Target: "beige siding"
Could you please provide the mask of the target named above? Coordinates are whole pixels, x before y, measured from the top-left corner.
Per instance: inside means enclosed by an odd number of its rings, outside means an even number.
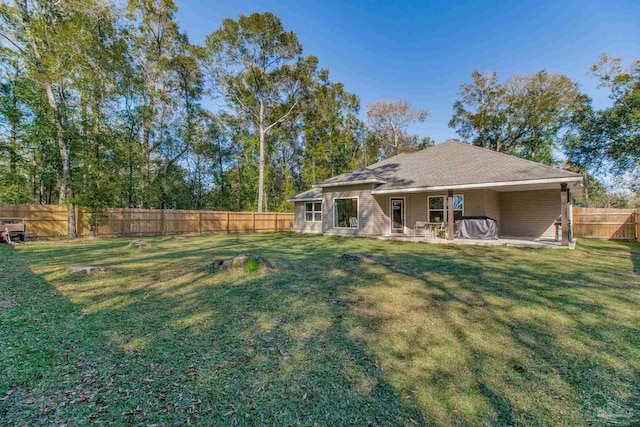
[[[322,222],[305,222],[305,202],[296,202],[294,210],[294,231],[301,233],[322,233]]]
[[[560,191],[559,190],[546,190],[511,192],[503,192],[500,196],[500,206],[502,223],[501,234],[507,236],[523,236],[547,239],[555,239],[555,229],[554,222],[561,213]]]
[[[416,221],[427,221],[427,201],[429,196],[444,196],[445,192],[434,192],[382,195],[371,195],[372,185],[366,184],[350,186],[323,188],[323,223],[304,223],[304,203],[296,203],[295,212],[295,230],[299,232],[322,233],[329,235],[366,236],[387,235],[391,233],[389,212],[391,198],[405,198],[405,229],[407,234],[412,234]],[[550,239],[555,237],[555,220],[560,214],[560,197],[559,190],[544,190],[513,192],[498,192],[488,189],[458,191],[453,194],[464,194],[464,216],[486,215],[497,220],[500,235],[531,237]],[[333,228],[333,199],[359,197],[359,229]]]
[[[388,217],[383,210],[384,208],[375,197],[371,194],[372,184],[357,185],[338,187],[325,187],[323,190],[323,233],[329,235],[358,236],[373,236],[385,234],[389,227]],[[352,198],[357,196],[359,200],[358,204],[359,228],[334,228],[334,199],[339,198]]]
[[[406,198],[406,207],[405,222],[407,234],[412,234],[417,221],[428,221],[427,205],[429,196],[446,196],[447,192],[426,192],[424,193],[408,193],[395,195],[375,196],[380,202],[383,209],[383,212],[386,217],[386,227],[383,234],[390,234],[390,221],[389,217],[390,203],[391,198],[402,197]],[[467,190],[454,192],[455,195],[464,195],[464,215],[486,215],[485,210],[484,190]]]
[[[498,232],[500,233],[501,227],[502,217],[501,219],[500,197],[501,193],[490,189],[484,189],[484,215],[494,219],[497,221],[498,228]]]

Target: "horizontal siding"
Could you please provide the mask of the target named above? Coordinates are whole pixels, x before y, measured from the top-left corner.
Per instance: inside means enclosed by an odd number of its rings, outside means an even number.
[[[546,190],[511,192],[504,192],[500,194],[501,225],[501,234],[507,236],[518,236],[551,239],[555,239],[555,229],[554,222],[561,213],[560,189],[556,190]]]
[[[427,209],[428,197],[433,196],[446,196],[447,192],[439,192],[412,193],[385,195],[376,195],[376,198],[381,206],[385,217],[385,226],[382,234],[390,234],[390,221],[389,214],[391,198],[405,198],[406,202],[405,225],[407,234],[413,234],[416,221],[427,221],[428,215]],[[455,195],[464,195],[464,215],[485,215],[484,198],[484,190],[468,190],[454,192]]]
[[[322,234],[322,222],[305,222],[305,202],[296,202],[294,209],[294,231],[300,233],[311,233]]]
[[[371,193],[372,185],[370,184],[336,187],[327,187],[323,189],[323,221],[322,230],[324,234],[331,235],[354,236],[375,236],[385,234],[388,228],[388,217],[385,213],[380,203]],[[359,218],[359,228],[333,228],[334,212],[334,207],[333,202],[335,198],[352,198],[357,196],[359,200],[358,212]]]
[[[501,226],[502,220],[501,216],[500,197],[501,193],[490,189],[484,189],[484,215],[494,219],[497,221],[498,229],[498,233],[501,234]]]
[[[323,223],[304,223],[304,203],[295,203],[295,220],[294,227],[297,232],[314,233],[323,233],[329,235],[356,236],[373,236],[390,234],[390,198],[402,197],[406,200],[405,224],[407,234],[412,234],[416,221],[427,221],[427,201],[429,196],[444,196],[445,192],[434,192],[388,195],[371,195],[372,186],[368,184],[360,185],[323,188]],[[544,190],[509,192],[498,192],[486,189],[453,192],[464,195],[464,215],[470,216],[485,215],[497,220],[500,234],[507,236],[518,236],[551,239],[555,238],[555,220],[560,214],[560,190]],[[338,198],[350,198],[359,197],[359,229],[333,228],[333,199]]]

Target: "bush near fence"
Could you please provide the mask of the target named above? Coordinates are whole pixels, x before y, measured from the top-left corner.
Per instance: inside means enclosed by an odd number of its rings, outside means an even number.
[[[294,213],[222,212],[216,211],[138,209],[102,209],[98,216],[99,220],[96,229],[96,235],[104,237],[143,236],[190,233],[238,233],[291,231],[294,218]],[[24,218],[27,222],[27,236],[38,238],[63,237],[67,235],[68,221],[67,206],[51,205],[0,204],[0,218]],[[76,212],[76,232],[79,237],[91,235],[91,212],[79,209]]]
[[[609,240],[640,240],[640,211],[633,209],[593,208],[585,208],[575,207],[573,211],[573,232],[575,237],[608,239]]]

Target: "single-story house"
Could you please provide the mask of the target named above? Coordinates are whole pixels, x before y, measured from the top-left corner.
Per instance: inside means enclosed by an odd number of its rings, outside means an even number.
[[[315,184],[312,189],[288,199],[295,204],[294,230],[298,232],[345,236],[411,236],[417,234],[417,228],[425,225],[439,227],[443,237],[454,239],[456,221],[464,217],[486,217],[494,219],[499,237],[558,240],[567,246],[570,238],[570,224],[573,200],[581,196],[582,175],[475,146],[455,140],[447,141],[414,153],[402,153],[361,169],[339,175]]]

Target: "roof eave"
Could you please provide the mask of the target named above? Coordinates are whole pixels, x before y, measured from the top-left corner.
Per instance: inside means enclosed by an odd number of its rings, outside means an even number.
[[[303,198],[305,199],[297,198],[290,198],[286,200],[289,202],[307,202],[322,201],[322,198]]]
[[[358,185],[367,184],[384,184],[388,182],[377,179],[368,179],[370,180],[352,181],[346,181],[327,183],[321,183],[313,184],[312,187],[317,188],[333,187],[344,186]]]
[[[406,193],[432,191],[454,190],[469,189],[478,189],[482,188],[507,186],[544,184],[551,183],[583,182],[583,176],[578,176],[576,177],[566,177],[530,180],[509,181],[487,182],[481,183],[465,184],[438,186],[408,187],[402,188],[380,189],[373,189],[370,193],[375,194]]]

